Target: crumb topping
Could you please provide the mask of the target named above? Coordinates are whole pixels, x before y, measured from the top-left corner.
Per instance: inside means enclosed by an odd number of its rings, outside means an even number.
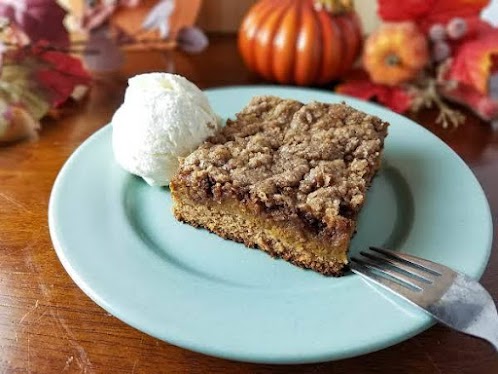
[[[298,216],[312,222],[331,227],[336,224],[338,216],[354,219],[363,204],[367,187],[379,165],[381,152],[388,125],[378,118],[359,111],[345,104],[328,104],[313,102],[306,105],[296,101],[269,96],[254,97],[234,121],[228,120],[227,125],[183,160],[173,183],[180,183],[186,186],[191,197],[198,200],[211,199],[220,201],[229,195],[245,202],[253,209],[266,211],[277,217]]]

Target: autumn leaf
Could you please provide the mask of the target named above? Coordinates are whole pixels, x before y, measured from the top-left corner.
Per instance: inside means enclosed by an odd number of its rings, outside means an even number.
[[[380,18],[385,21],[394,21],[394,22],[411,20],[413,21],[418,20],[428,14],[434,4],[438,0],[406,0],[402,1],[382,0],[378,0],[378,7],[377,11]]]
[[[489,83],[492,72],[498,72],[498,29],[490,29],[486,32],[480,33],[478,37],[461,44],[456,50],[448,72],[445,78],[449,80],[453,80],[470,86],[480,93],[485,95],[489,93]]]
[[[440,90],[441,94],[446,98],[454,102],[464,105],[485,121],[489,121],[498,120],[498,97],[494,97],[490,95],[484,94],[478,91],[473,87],[463,83],[454,86],[450,85],[441,86]]]
[[[336,92],[365,100],[374,100],[383,105],[388,107],[395,112],[399,113],[403,113],[410,109],[413,98],[402,86],[389,86],[377,84],[370,81],[367,74],[362,71],[355,70],[352,74],[350,79],[336,87]]]
[[[42,44],[37,44],[33,49],[33,54],[43,63],[34,70],[34,78],[46,95],[51,105],[57,107],[66,101],[71,95],[77,86],[90,84],[91,78],[89,74],[84,68],[82,62],[77,58],[65,53],[48,49]]]
[[[406,0],[402,1],[382,0],[378,0],[378,15],[385,21],[406,21],[408,20],[416,22],[422,29],[426,30],[432,25],[436,23],[446,24],[451,19],[455,17],[463,18],[479,16],[481,10],[489,4],[490,0]]]
[[[490,0],[437,0],[424,20],[423,24],[432,24],[437,22],[444,23],[448,22],[451,19],[457,17],[463,18],[474,17],[478,17],[484,7],[485,8],[490,2]]]
[[[46,97],[40,91],[38,84],[32,77],[33,69],[33,64],[25,60],[21,63],[15,64],[6,64],[2,70],[2,78],[0,82],[0,103],[17,104],[22,103],[23,108],[28,111],[33,118],[37,120],[41,119],[50,110],[50,105]]]
[[[158,29],[160,37],[164,39],[168,37],[170,29],[170,24],[169,19],[174,9],[175,5],[174,0],[161,0],[158,4],[154,6],[145,18],[142,24],[142,29],[149,30]]]
[[[55,1],[53,0],[2,0],[0,3],[0,16],[6,17],[25,33],[33,43],[42,40],[47,40],[53,45],[60,47],[68,47],[70,42],[68,33],[64,26],[63,21],[67,12]]]
[[[32,70],[29,66],[22,65],[6,64],[2,70],[2,79],[0,82],[0,144],[13,142],[28,137],[35,137],[40,126],[38,121],[48,112],[50,105],[37,88],[36,84],[31,77]]]

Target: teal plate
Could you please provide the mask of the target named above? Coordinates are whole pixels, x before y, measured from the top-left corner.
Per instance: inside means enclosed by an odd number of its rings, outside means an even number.
[[[111,146],[111,126],[106,126],[83,143],[67,161],[54,184],[49,207],[49,227],[54,246],[62,264],[79,287],[100,306],[131,326],[175,345],[206,354],[235,360],[270,363],[309,363],[346,358],[377,350],[407,339],[431,326],[433,322],[426,314],[372,286],[353,274],[334,279],[299,268],[265,254],[176,221],[171,212],[171,199],[167,188],[151,188],[140,179],[124,172],[114,161]],[[375,105],[322,91],[283,87],[253,86],[207,90],[207,94],[215,111],[225,117],[233,116],[255,95],[276,95],[304,101],[345,102],[361,110],[378,116],[391,123],[384,154],[384,163],[369,192],[351,248],[353,253],[373,245],[384,246],[440,262],[474,277],[481,277],[491,250],[492,230],[490,210],[482,189],[470,170],[450,148],[424,128],[401,116]]]

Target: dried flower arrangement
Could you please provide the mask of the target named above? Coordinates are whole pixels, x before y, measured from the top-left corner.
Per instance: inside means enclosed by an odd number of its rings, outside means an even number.
[[[201,52],[208,44],[207,38],[201,30],[193,26],[201,0],[177,1],[169,0],[79,0],[1,0],[0,5],[0,145],[10,143],[26,137],[36,137],[41,118],[53,114],[70,99],[81,99],[92,83],[89,71],[117,70],[123,61],[122,49],[137,48],[171,49],[177,47],[189,53]],[[136,30],[126,30],[113,20],[122,16],[122,10],[139,6],[146,2],[145,12],[140,20]],[[86,37],[74,39],[66,27],[68,10],[72,18],[72,26]],[[83,56],[84,64],[79,57]]]
[[[450,105],[448,101],[465,105],[485,121],[497,123],[498,119],[498,89],[496,85],[498,77],[498,29],[479,18],[480,13],[488,4],[490,0],[409,0],[398,2],[387,0],[378,0],[378,13],[384,23],[366,39],[362,57],[362,69],[351,72],[344,82],[336,87],[336,91],[365,99],[373,99],[397,112],[417,112],[423,108],[434,107],[440,112],[436,121],[444,127],[455,127],[462,123],[465,117],[461,112]]]

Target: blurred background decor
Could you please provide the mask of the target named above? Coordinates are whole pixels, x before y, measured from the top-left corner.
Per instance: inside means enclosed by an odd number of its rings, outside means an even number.
[[[177,47],[188,53],[198,53],[207,47],[208,39],[201,29],[194,26],[202,1],[197,0],[0,0],[0,145],[14,142],[24,138],[35,138],[41,126],[40,121],[43,117],[59,115],[61,107],[70,99],[81,99],[90,86],[91,76],[89,72],[117,71],[124,61],[122,50],[155,50],[168,51]]]
[[[246,64],[250,70],[258,73],[268,80],[288,84],[307,85],[328,83],[339,78],[350,69],[360,53],[362,37],[362,31],[359,18],[355,11],[351,0],[295,0],[290,2],[286,0],[261,0],[248,11],[240,26],[238,42],[240,52]]]
[[[169,62],[172,50],[177,49],[190,53],[202,52],[209,45],[204,29],[212,33],[238,33],[239,53],[249,69],[268,81],[285,84],[316,85],[367,100],[374,100],[396,111],[417,113],[424,108],[436,107],[440,115],[436,120],[444,127],[454,127],[463,122],[464,116],[454,103],[465,106],[485,121],[498,125],[498,18],[489,5],[490,0],[428,0],[396,2],[383,0],[309,0],[0,0],[0,141],[3,145],[25,137],[35,137],[42,117],[61,115],[63,104],[72,98],[82,98],[90,83],[90,70],[94,79],[107,73],[119,71],[125,59],[124,52],[157,51]],[[172,63],[165,70],[174,71]],[[190,61],[185,57],[182,63]]]
[[[25,137],[36,137],[42,117],[56,114],[58,109],[71,97],[79,99],[90,82],[90,77],[78,58],[71,56],[69,36],[62,23],[66,12],[55,2],[48,0],[34,0],[30,2],[7,0],[0,3],[0,144],[10,143]]]
[[[78,43],[85,46],[84,60],[87,67],[91,70],[97,72],[113,71],[119,69],[123,62],[123,50],[170,50],[177,47],[188,53],[198,53],[208,46],[208,39],[202,30],[194,26],[202,3],[202,0],[57,0],[67,8],[70,14],[65,23],[72,32],[73,42]]]
[[[378,0],[378,15],[385,22],[367,37],[362,56],[362,68],[351,73],[342,84],[336,87],[336,91],[365,99],[373,99],[398,112],[417,112],[424,108],[436,107],[439,113],[436,121],[444,127],[455,127],[464,122],[463,114],[447,101],[456,102],[467,107],[483,120],[497,124],[498,118],[498,29],[492,24],[482,19],[480,15],[483,9],[489,5],[489,0],[433,0],[394,2],[387,0]]]

